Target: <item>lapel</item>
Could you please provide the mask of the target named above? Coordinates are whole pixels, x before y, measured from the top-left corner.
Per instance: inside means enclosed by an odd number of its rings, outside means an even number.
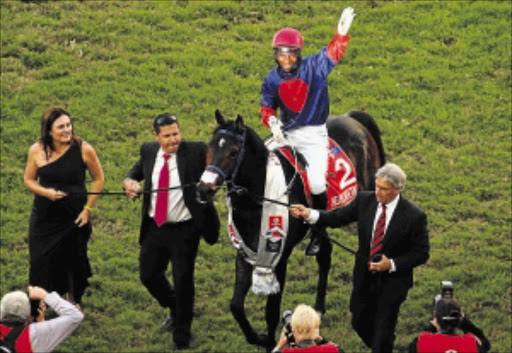
[[[398,203],[386,230],[385,236],[383,242],[383,247],[392,239],[396,239],[399,228],[406,218],[404,215],[405,202],[403,197],[401,194]],[[395,234],[395,237],[392,235]]]
[[[366,222],[364,222],[365,230],[364,228],[363,232],[367,247],[369,250],[371,242],[373,231],[373,225],[378,205],[374,193],[372,193],[369,197],[371,198],[369,202],[368,206],[366,209]]]
[[[152,187],[152,176],[153,170],[155,163],[157,154],[160,147],[159,142],[155,142],[150,145],[148,152],[147,161],[145,164],[145,168],[146,168],[144,175],[148,177],[145,177],[146,181],[150,181],[145,183],[148,187],[146,188],[151,189]]]
[[[178,171],[181,183],[183,185],[187,182],[186,175],[186,167],[187,163],[186,152],[186,142],[182,141],[178,149],[176,159],[177,157],[177,163]]]

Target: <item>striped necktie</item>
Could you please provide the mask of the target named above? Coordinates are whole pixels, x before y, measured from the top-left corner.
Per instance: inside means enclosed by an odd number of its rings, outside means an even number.
[[[384,238],[385,229],[386,223],[386,205],[382,205],[382,211],[376,224],[375,229],[374,236],[371,245],[370,254],[370,258],[381,251],[382,247],[382,242]]]

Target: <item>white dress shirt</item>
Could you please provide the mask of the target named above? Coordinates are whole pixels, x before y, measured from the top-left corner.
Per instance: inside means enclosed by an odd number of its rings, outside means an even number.
[[[386,219],[385,230],[384,235],[385,235],[388,228],[389,223],[393,215],[399,200],[400,195],[396,195],[398,196],[396,198],[386,205]],[[372,237],[372,241],[373,239],[376,225],[380,216],[382,212],[382,204],[379,203],[375,216],[373,226]]]
[[[192,216],[184,201],[183,190],[180,188],[176,188],[168,191],[168,205],[167,222],[177,223],[186,221],[192,218]],[[177,161],[177,157],[176,153],[171,153],[168,162],[170,183],[169,188],[181,186],[181,183],[178,171]],[[164,164],[164,151],[160,148],[157,154],[152,174],[152,185],[153,189],[157,189],[158,187],[160,172]],[[151,195],[151,200],[148,214],[152,219],[154,216],[157,196],[157,192],[153,192]]]
[[[388,228],[389,223],[394,213],[400,197],[398,194],[391,202],[386,205],[386,221],[384,237]],[[315,224],[318,220],[320,215],[318,210],[312,209],[311,210],[310,214],[306,221],[311,224]],[[382,206],[379,202],[375,216],[373,224],[372,236],[372,240],[373,240],[375,229],[376,224],[382,212]],[[391,264],[390,273],[396,271],[396,267],[394,261],[391,259],[389,259]]]

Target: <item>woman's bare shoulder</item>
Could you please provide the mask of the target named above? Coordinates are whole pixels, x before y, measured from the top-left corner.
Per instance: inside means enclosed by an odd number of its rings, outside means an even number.
[[[36,142],[30,146],[29,151],[29,155],[36,155],[41,153],[45,151],[44,150],[42,144],[38,141]]]

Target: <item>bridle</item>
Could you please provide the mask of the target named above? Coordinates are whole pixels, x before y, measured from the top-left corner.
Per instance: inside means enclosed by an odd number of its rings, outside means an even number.
[[[227,178],[227,173],[225,172],[219,167],[213,164],[208,164],[205,169],[206,170],[214,171],[223,178],[226,183],[231,186],[231,189],[227,195],[235,193],[238,194],[249,192],[246,188],[242,186],[236,185],[234,181],[236,177],[245,154],[246,129],[245,126],[241,135],[225,129],[219,129],[215,134],[224,134],[228,136],[236,138],[237,140],[241,142],[241,149],[238,155],[236,164],[230,179]],[[327,237],[329,241],[349,252],[357,256],[363,257],[355,251],[338,242],[330,237]],[[284,206],[289,208],[290,205],[277,200],[271,199],[262,196],[258,196],[261,201],[266,201]],[[290,185],[293,183],[298,173],[298,169],[296,164],[294,165],[295,172],[287,189],[288,193],[290,189]],[[295,148],[292,147],[295,163],[297,162],[297,156]]]
[[[234,181],[238,173],[244,157],[245,153],[246,129],[245,126],[241,135],[226,129],[219,129],[215,134],[223,134],[228,136],[233,137],[238,140],[241,144],[241,148],[238,154],[236,163],[233,171],[229,179],[227,173],[217,166],[213,164],[209,164],[206,166],[206,170],[214,171],[223,178],[225,182],[231,186],[236,189],[237,187]]]

